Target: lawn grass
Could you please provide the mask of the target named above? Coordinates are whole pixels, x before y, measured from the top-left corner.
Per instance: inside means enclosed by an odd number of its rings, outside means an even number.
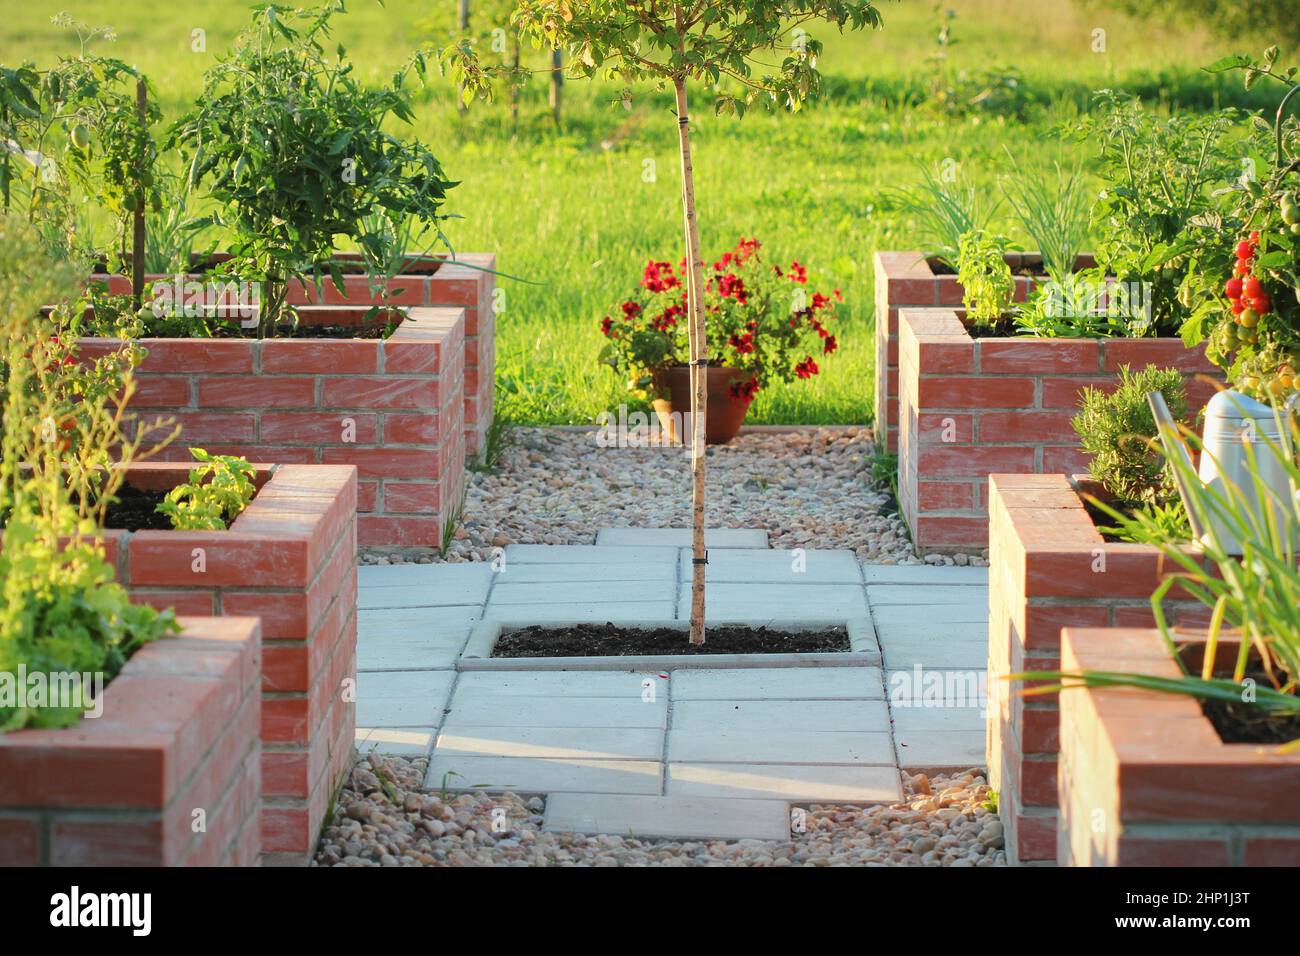
[[[1089,146],[1056,137],[1054,125],[1073,114],[1093,87],[1135,85],[1155,97],[1207,106],[1236,83],[1195,73],[1198,67],[1233,49],[1196,33],[1172,32],[1064,0],[957,0],[951,63],[971,69],[1013,65],[1037,102],[1025,121],[985,116],[952,122],[911,102],[924,86],[938,20],[929,2],[882,2],[887,27],[877,34],[839,37],[823,29],[828,98],[798,115],[751,114],[742,121],[711,116],[706,90],[696,90],[696,174],[702,236],[706,257],[731,246],[740,235],[760,237],[773,260],[800,259],[819,286],[841,288],[847,301],[837,321],[841,349],[822,363],[821,377],[763,391],[749,412],[751,423],[869,423],[873,380],[871,255],[877,249],[915,247],[908,224],[889,207],[886,189],[913,181],[917,164],[956,160],[962,179],[988,191],[1010,170],[1006,148],[1031,170],[1088,156]],[[437,77],[419,102],[417,129],[458,181],[448,207],[460,217],[446,229],[458,250],[496,252],[501,270],[526,281],[499,280],[504,293],[498,318],[497,379],[499,407],[515,421],[534,424],[582,424],[628,400],[621,383],[594,359],[601,345],[598,320],[633,289],[646,258],[680,258],[681,226],[675,127],[669,94],[638,90],[630,110],[608,105],[619,91],[604,83],[569,81],[562,129],[550,124],[541,80],[525,92],[517,126],[502,105],[478,105],[459,117],[448,82]],[[6,0],[0,63],[47,62],[76,43],[47,22],[58,11],[117,29],[118,39],[99,48],[145,70],[168,117],[174,117],[202,88],[202,72],[247,19],[243,4],[154,5],[123,0],[20,4]],[[387,5],[352,0],[338,34],[365,75],[390,74],[418,43],[442,39],[455,4],[388,0]],[[206,30],[206,53],[190,52],[194,29]],[[1106,52],[1093,52],[1095,29],[1105,29]]]

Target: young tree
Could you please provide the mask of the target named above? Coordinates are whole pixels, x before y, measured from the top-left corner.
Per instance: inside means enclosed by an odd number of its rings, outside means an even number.
[[[513,23],[538,46],[566,51],[572,75],[592,77],[603,74],[630,84],[647,80],[674,91],[679,141],[686,260],[692,397],[691,402],[692,532],[693,566],[690,642],[698,645],[705,641],[705,551],[704,536],[707,337],[703,300],[704,282],[696,210],[688,102],[688,83],[704,82],[716,91],[715,112],[741,116],[753,102],[794,111],[821,89],[816,64],[822,46],[803,29],[809,21],[821,20],[854,30],[882,25],[880,13],[869,0],[724,0],[519,0]],[[464,47],[448,51],[447,60],[462,81],[479,90],[489,78]],[[759,63],[762,55],[775,59],[776,63]]]

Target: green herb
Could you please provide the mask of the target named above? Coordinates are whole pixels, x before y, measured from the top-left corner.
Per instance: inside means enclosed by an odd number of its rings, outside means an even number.
[[[1015,279],[1004,257],[1009,245],[1003,237],[989,235],[981,229],[961,235],[957,260],[958,280],[963,289],[963,299],[968,324],[976,328],[992,328],[1010,314],[1015,292]]]
[[[157,511],[168,516],[175,530],[224,530],[246,507],[256,491],[253,481],[256,472],[244,458],[232,456],[211,455],[201,448],[190,448],[192,457],[202,464],[190,470],[187,483],[175,486],[168,492],[164,501],[158,505]]]

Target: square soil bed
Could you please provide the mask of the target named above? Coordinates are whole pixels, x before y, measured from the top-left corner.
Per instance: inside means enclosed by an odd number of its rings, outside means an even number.
[[[261,849],[260,626],[256,618],[181,618],[183,633],[151,642],[136,652],[103,691],[100,715],[66,728],[20,730],[0,737],[0,866],[258,866]],[[202,811],[203,828],[195,829],[196,811]]]
[[[357,578],[356,573],[356,469],[346,465],[256,465],[257,496],[225,531],[106,530],[105,551],[135,601],[192,615],[247,615],[262,618],[262,849],[270,863],[306,863],[331,797],[346,772],[353,747],[356,696],[344,692],[355,678]],[[126,482],[140,493],[164,491],[187,479],[187,465],[150,462],[130,467]]]
[[[1069,689],[1061,693],[1060,829],[1057,862],[1074,866],[1300,866],[1300,754],[1281,754],[1277,743],[1227,743],[1195,698],[1128,688]],[[1071,628],[1062,633],[1061,667],[1066,671],[1105,670],[1178,678],[1182,673],[1157,630]],[[1183,662],[1196,672],[1204,649],[1203,634],[1188,633]],[[1215,670],[1230,669],[1237,646],[1221,642]]]
[[[338,337],[338,329],[361,326],[367,307],[340,305],[303,308],[300,329],[290,338],[144,338],[139,343],[148,353],[136,372],[137,389],[129,408],[144,421],[170,417],[182,429],[179,438],[159,457],[187,461],[189,445],[261,462],[357,466],[360,481],[356,503],[361,544],[376,547],[440,547],[445,528],[460,505],[465,477],[463,414],[465,312],[460,308],[403,308],[397,312],[394,332],[390,336]],[[121,347],[118,340],[85,338],[78,340],[83,358],[92,359]],[[312,326],[329,330],[329,336],[310,337]]]
[[[1087,462],[1071,424],[1086,386],[1113,391],[1121,366],[1143,369],[1148,365],[1177,368],[1187,377],[1189,406],[1194,413],[1210,399],[1223,374],[1210,363],[1201,348],[1187,349],[1179,338],[1056,339],[1021,337],[973,337],[957,309],[904,309],[899,317],[899,374],[900,430],[898,472],[899,499],[918,554],[979,550],[988,545],[988,475],[993,474],[1070,474],[1085,470]]]

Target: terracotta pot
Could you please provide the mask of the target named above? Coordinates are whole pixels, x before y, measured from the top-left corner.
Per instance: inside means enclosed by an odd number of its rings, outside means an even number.
[[[707,444],[723,444],[735,437],[743,423],[747,413],[749,403],[733,398],[730,394],[729,387],[733,380],[743,379],[743,374],[729,368],[710,366],[707,370],[707,386],[708,392],[705,427]],[[672,443],[682,443],[682,433],[689,437],[689,427],[691,396],[689,366],[674,366],[655,372],[655,385],[662,398],[654,400],[653,405],[664,433]]]

